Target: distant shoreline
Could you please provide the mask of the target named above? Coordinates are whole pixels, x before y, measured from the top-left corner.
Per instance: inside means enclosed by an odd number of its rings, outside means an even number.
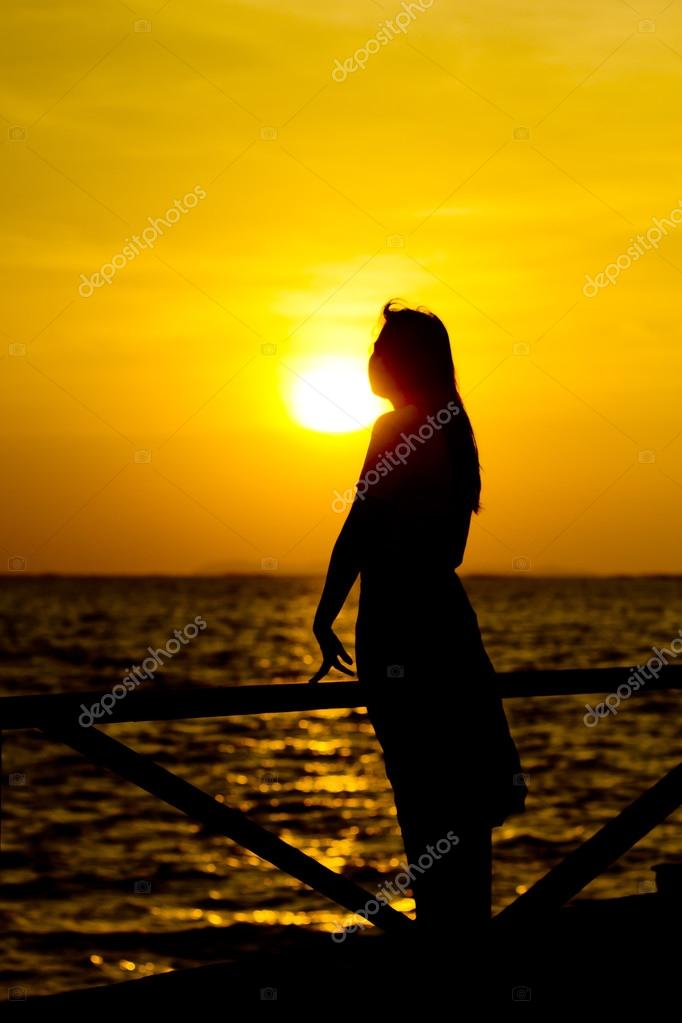
[[[265,580],[312,579],[324,578],[325,573],[324,569],[282,572],[243,570],[235,569],[222,572],[190,573],[58,573],[0,572],[0,580],[5,581],[65,579],[64,580],[176,580],[244,579],[249,578]],[[671,580],[682,579],[682,572],[662,573],[549,573],[512,571],[507,573],[481,572],[457,572],[462,579],[477,580],[495,579],[508,580],[512,579],[523,580]]]

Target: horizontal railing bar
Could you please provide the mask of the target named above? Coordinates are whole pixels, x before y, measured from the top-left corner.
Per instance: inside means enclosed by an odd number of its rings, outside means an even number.
[[[116,702],[111,715],[106,714],[90,723],[101,725],[117,723],[234,716],[251,714],[300,712],[331,709],[347,709],[365,706],[364,689],[358,681],[317,684],[296,683],[177,689],[145,688],[145,683]],[[496,677],[502,697],[506,699],[580,695],[609,694],[628,681],[633,669],[616,667],[596,669],[534,670],[498,673]],[[0,698],[0,729],[40,728],[56,722],[76,725],[83,710],[99,702],[112,688],[92,691],[49,695],[9,696]],[[641,696],[647,692],[682,689],[682,666],[665,666],[658,677],[645,682],[632,696]]]

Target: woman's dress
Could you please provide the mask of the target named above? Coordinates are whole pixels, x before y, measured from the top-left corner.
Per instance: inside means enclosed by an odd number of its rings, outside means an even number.
[[[526,790],[516,747],[510,735],[493,668],[483,644],[476,615],[456,570],[464,554],[470,518],[465,496],[458,489],[456,457],[443,429],[417,432],[427,420],[425,411],[409,406],[380,418],[375,427],[353,509],[359,534],[361,590],[356,631],[356,656],[359,681],[364,687],[368,713],[384,753],[387,776],[391,783],[408,859],[411,864],[450,833],[469,837],[470,849],[478,842],[484,855],[492,827],[502,824],[510,813],[522,811]],[[441,885],[448,868],[431,869],[431,882]],[[415,892],[429,890],[426,880],[416,884]],[[371,469],[384,461],[383,473]]]

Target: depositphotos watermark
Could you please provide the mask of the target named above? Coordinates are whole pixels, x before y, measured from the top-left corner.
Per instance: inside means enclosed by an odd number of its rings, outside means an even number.
[[[173,204],[162,217],[147,217],[149,226],[143,229],[140,235],[136,234],[126,239],[121,251],[113,256],[109,262],[103,264],[100,269],[89,277],[82,273],[78,291],[81,297],[88,298],[93,294],[95,289],[111,283],[116,273],[125,267],[145,249],[152,249],[158,238],[164,234],[163,227],[170,228],[180,220],[181,214],[186,214],[197,205],[199,200],[206,198],[207,193],[200,185],[191,190],[180,200],[176,199]]]
[[[678,205],[665,217],[661,221],[657,217],[652,218],[652,225],[644,235],[639,234],[629,240],[629,245],[626,251],[617,256],[616,260],[608,265],[593,279],[589,274],[585,274],[585,283],[582,290],[583,294],[586,298],[592,298],[596,296],[599,290],[616,284],[622,272],[627,270],[646,253],[657,248],[660,241],[668,232],[668,228],[676,228],[682,221],[682,200],[678,200]]]
[[[446,407],[437,411],[435,415],[428,415],[426,421],[418,428],[417,433],[401,433],[401,441],[392,451],[385,451],[380,459],[375,464],[375,468],[369,469],[353,488],[348,488],[342,495],[335,489],[331,507],[334,512],[341,513],[351,504],[356,496],[360,500],[364,500],[369,487],[375,485],[400,465],[404,466],[409,457],[416,449],[415,441],[423,445],[434,436],[435,432],[440,430],[450,422],[452,418],[460,413],[460,407],[452,400]]]
[[[114,685],[110,693],[103,695],[101,700],[91,705],[89,709],[81,703],[82,712],[78,719],[79,725],[84,728],[92,726],[94,720],[102,717],[106,714],[111,716],[115,704],[147,679],[153,679],[157,670],[163,666],[162,655],[170,659],[207,627],[207,623],[200,614],[182,629],[175,629],[173,634],[164,647],[156,649],[147,647],[151,656],[144,659],[141,666],[133,666],[120,682]]]
[[[380,23],[378,32],[353,54],[342,62],[337,58],[331,74],[332,79],[338,83],[344,82],[349,75],[360,69],[364,70],[367,65],[369,58],[379,52],[383,46],[387,45],[400,34],[405,34],[417,15],[430,9],[433,5],[434,0],[418,0],[418,2],[407,2],[403,0],[402,9],[395,17]]]
[[[586,704],[587,712],[582,719],[586,727],[594,727],[600,719],[605,717],[610,713],[616,715],[621,702],[630,696],[653,678],[658,679],[662,668],[668,664],[668,657],[674,659],[682,652],[682,629],[679,629],[679,638],[673,639],[669,648],[652,648],[653,656],[647,662],[645,667],[640,665],[633,669],[626,683],[620,684],[614,693],[609,694],[605,699],[594,708]]]
[[[390,904],[391,899],[397,898],[399,892],[403,897],[414,879],[415,873],[422,875],[432,866],[435,860],[439,860],[459,843],[459,838],[453,831],[449,831],[445,837],[438,840],[434,846],[428,844],[426,852],[419,856],[417,864],[408,864],[396,876],[393,882],[389,882],[382,885],[377,889],[377,898],[368,900],[362,909],[355,911],[354,916],[360,916],[366,920],[380,911],[381,907]],[[359,925],[353,924],[343,925],[339,922],[336,929],[331,935],[333,942],[341,944],[348,935],[356,932]],[[388,892],[388,898],[384,892]]]

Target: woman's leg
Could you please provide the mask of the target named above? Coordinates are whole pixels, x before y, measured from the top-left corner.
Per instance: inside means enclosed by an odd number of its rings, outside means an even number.
[[[416,873],[414,885],[418,927],[426,936],[430,935],[445,948],[466,947],[467,943],[482,934],[490,920],[491,908],[492,864],[491,831],[486,822],[467,820],[459,823],[452,821],[453,826],[446,831],[444,824],[440,831],[455,837],[457,841],[441,837],[429,844],[437,855],[439,849],[444,850],[448,841],[451,847],[422,874]]]
[[[370,706],[370,716],[384,753],[386,772],[392,788],[415,899],[420,930],[452,934],[482,930],[490,919],[492,865],[490,824],[484,813],[489,808],[472,806],[471,794],[467,793],[468,779],[453,777],[447,757],[440,756],[408,715],[396,714],[394,706]]]

